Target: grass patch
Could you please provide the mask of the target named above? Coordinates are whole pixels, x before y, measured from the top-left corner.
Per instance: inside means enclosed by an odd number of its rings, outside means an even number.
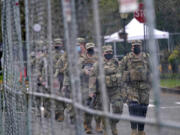
[[[0,75],[0,84],[2,84],[3,80],[3,75]]]
[[[3,80],[3,75],[0,75],[0,80]]]
[[[160,81],[160,85],[163,87],[172,88],[179,87],[180,85],[180,79],[161,79]]]
[[[164,74],[160,74],[160,78],[163,79],[173,79],[171,78],[176,79],[180,79],[180,73],[173,73],[175,74],[171,73],[162,73]]]

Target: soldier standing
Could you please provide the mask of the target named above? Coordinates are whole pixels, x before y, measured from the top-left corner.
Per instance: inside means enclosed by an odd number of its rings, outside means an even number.
[[[43,71],[42,73],[43,66],[43,62],[45,54],[43,51],[44,42],[42,40],[38,40],[35,42],[36,46],[36,51],[35,49],[32,53],[31,51],[30,63],[31,61],[31,68],[32,78],[32,82],[33,86],[32,84],[33,90],[34,88],[36,92],[40,92],[43,93],[43,87],[44,89],[43,82]],[[43,98],[41,97],[42,98],[38,97],[35,97],[35,103],[33,103],[33,106],[36,106],[38,111],[38,115],[40,115],[41,112],[40,107],[44,106],[43,105]]]
[[[119,70],[119,65],[117,60],[113,58],[113,52],[111,44],[103,47],[104,53],[104,64],[105,78],[106,88],[109,100],[109,107],[110,109],[110,104],[112,104],[112,109],[113,113],[118,114],[122,114],[123,108],[123,99],[120,86],[121,82],[121,76]],[[96,91],[96,89],[97,85],[95,83],[97,82],[99,73],[98,72],[98,63],[96,63],[93,65],[93,69],[90,76],[90,97],[94,97],[93,96]],[[110,121],[112,133],[113,135],[117,135],[118,133],[116,126],[116,125],[118,122],[118,120],[112,119]],[[106,126],[104,120],[103,122],[105,130],[104,134],[106,134]]]
[[[72,98],[71,84],[70,79],[68,65],[68,55],[66,51],[63,56],[58,60],[56,68],[57,66],[64,75],[63,84],[63,86],[62,91],[64,96],[68,98]],[[86,53],[82,50],[84,50],[85,39],[83,38],[77,38],[76,41],[77,39],[76,49],[78,52],[80,56],[80,60],[81,59],[84,57],[84,53]],[[66,104],[67,108],[70,118],[71,123],[72,125],[75,121],[75,114],[72,104]]]
[[[57,72],[55,71],[59,71],[59,65],[57,64],[58,60],[62,57],[60,56],[63,56],[64,52],[64,45],[62,39],[58,38],[56,39],[54,39],[54,43],[53,54],[53,65],[56,65],[54,67],[54,71],[53,69],[55,77],[57,77],[59,81],[60,85],[60,89],[62,89],[63,83],[63,78],[64,76],[62,72]]]
[[[48,47],[47,49],[47,44],[46,44],[42,41],[38,41],[41,43],[39,43],[41,48],[39,48],[40,50],[37,55],[37,66],[38,74],[37,72],[38,80],[38,92],[44,93],[46,94],[50,94],[49,81],[49,74],[48,57],[47,53]],[[50,117],[50,111],[51,113],[50,108],[50,99],[45,98],[41,98],[40,104],[41,108],[43,105],[44,109],[44,116],[48,118]]]
[[[71,84],[70,79],[68,65],[68,54],[65,52],[63,56],[58,60],[58,63],[60,71],[61,72],[64,74],[63,84],[62,91],[61,91],[63,96],[67,98],[72,98]],[[70,104],[66,104],[66,107],[68,111],[71,123],[72,125],[74,122],[75,115],[74,113],[73,106]]]
[[[133,43],[132,41],[132,49],[131,47],[132,52],[131,52],[124,57],[120,63],[121,65],[121,69],[123,76],[123,80],[126,84],[127,88],[126,87],[127,93],[128,105],[129,109],[129,113],[133,116],[146,117],[147,109],[149,103],[150,85],[150,73],[149,58],[147,53],[142,52],[142,42],[138,41],[134,41]],[[131,127],[132,131],[131,135],[145,135],[144,128],[144,123],[142,123],[131,121]]]
[[[68,65],[68,54],[65,52],[63,55],[58,61],[56,65],[57,65],[56,67],[58,68],[58,72],[63,72],[64,76],[63,82],[63,86],[62,91],[64,96],[68,98],[72,98],[71,84],[70,79]],[[85,52],[83,51],[84,49],[85,39],[83,38],[77,38],[76,50],[77,50],[80,56],[79,62],[80,61],[83,59]],[[70,118],[71,123],[72,125],[75,121],[75,113],[72,105],[70,104],[66,104],[67,108]]]
[[[85,47],[86,43],[84,38],[80,37],[76,39],[77,41],[77,46],[79,46],[80,56],[80,57],[84,57],[86,54],[86,48]]]
[[[63,82],[64,76],[62,69],[63,67],[61,66],[61,62],[57,62],[60,60],[64,53],[64,46],[62,40],[63,39],[57,38],[55,40],[54,38],[53,54],[52,52],[53,56],[53,69],[55,82],[57,79],[59,86],[59,87],[56,92],[57,95],[62,96],[62,94],[61,90],[63,86]],[[58,101],[56,101],[55,104],[55,118],[58,122],[62,122],[64,119],[64,114],[65,106],[64,102]]]
[[[94,52],[95,44],[93,43],[87,43],[86,46],[86,54],[84,58],[82,59],[81,64],[82,68],[81,66],[81,87],[83,98],[83,103],[86,107],[87,106],[89,99],[88,101],[89,97],[89,76],[93,66],[93,64],[97,61],[97,57],[95,55],[95,50]],[[88,113],[85,113],[84,116],[84,127],[87,134],[91,134],[92,133],[91,129],[92,115]],[[102,132],[102,129],[100,128],[101,120],[99,117],[95,117],[96,123],[96,131],[98,132]],[[94,108],[95,110],[95,106],[93,106]]]

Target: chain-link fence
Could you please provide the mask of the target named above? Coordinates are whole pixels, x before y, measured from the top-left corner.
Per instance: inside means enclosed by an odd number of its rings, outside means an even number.
[[[137,72],[134,81],[131,82],[123,79],[123,76],[127,77],[130,73],[125,75],[128,66],[132,68],[125,59],[124,55],[131,51],[131,45],[126,43],[125,49],[119,45],[117,48],[112,48],[121,56],[121,60],[113,59],[113,62],[108,62],[110,55],[113,51],[111,47],[105,45],[104,36],[110,34],[123,27],[123,23],[119,16],[118,1],[116,0],[103,1],[91,0],[25,0],[23,1],[15,0],[16,1],[6,0],[2,2],[2,22],[3,44],[3,85],[0,98],[1,118],[0,133],[4,135],[70,135],[74,134],[78,135],[89,134],[107,134],[111,135],[124,134],[124,135],[133,133],[135,128],[130,127],[130,121],[132,126],[132,121],[137,124],[147,123],[147,128],[144,130],[149,134],[171,134],[176,135],[180,134],[179,103],[180,98],[177,95],[171,96],[164,95],[161,91],[159,86],[160,82],[159,77],[159,57],[153,32],[155,19],[153,0],[149,0],[144,2],[146,12],[149,37],[146,43],[151,57],[142,64],[150,66],[151,71],[147,71],[153,79],[145,80],[135,80],[139,77]],[[130,111],[134,103],[144,107],[141,112],[146,111],[142,114],[135,114],[136,110]],[[144,134],[143,129],[136,131],[138,135]],[[176,102],[176,106],[172,106],[169,102]],[[161,78],[166,78],[168,75],[161,74]],[[88,53],[88,48],[94,48],[94,50]],[[143,66],[143,72],[149,67]],[[132,86],[140,88],[139,90],[133,89]],[[144,59],[149,56],[149,55],[143,54]],[[89,58],[93,53],[95,57]],[[162,73],[163,63],[160,69]],[[148,110],[147,117],[144,116]],[[130,14],[129,18],[133,17]],[[172,107],[171,111],[168,110]],[[114,21],[115,18],[119,18]],[[149,86],[151,86],[151,92]]]

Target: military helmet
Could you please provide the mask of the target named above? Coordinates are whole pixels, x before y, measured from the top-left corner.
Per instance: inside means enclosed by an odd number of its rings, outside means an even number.
[[[61,38],[58,38],[54,39],[54,46],[56,46],[58,44],[63,44],[62,39]]]
[[[36,45],[36,50],[38,51],[42,51],[44,49],[42,49],[45,44],[43,40],[37,40],[35,41]]]
[[[103,52],[113,51],[112,46],[110,45],[107,45],[103,46]]]
[[[36,40],[38,41],[34,41],[39,45],[40,45],[40,46],[44,44],[44,41],[42,40]]]
[[[31,57],[35,56],[35,52],[33,50],[30,54]]]
[[[82,44],[80,43],[85,43],[85,39],[80,37],[77,38],[77,43]]]
[[[95,44],[93,43],[86,43],[85,47],[87,48],[85,49],[94,48],[95,46]]]
[[[137,45],[142,45],[142,41],[140,40],[134,40],[131,42],[132,46]]]

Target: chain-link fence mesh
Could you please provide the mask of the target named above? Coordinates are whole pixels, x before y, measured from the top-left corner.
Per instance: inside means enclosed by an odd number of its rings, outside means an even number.
[[[82,135],[86,134],[90,124],[90,134],[102,134],[97,126],[99,120],[100,126],[104,130],[104,134],[117,135],[117,131],[125,135],[131,133],[131,129],[129,123],[131,121],[146,122],[147,126],[146,130],[148,134],[169,134],[179,135],[179,129],[179,97],[166,95],[160,91],[159,84],[163,85],[174,79],[176,86],[178,86],[179,80],[179,61],[174,60],[173,53],[176,47],[171,45],[172,42],[179,43],[179,38],[173,40],[171,38],[167,41],[160,41],[158,46],[155,41],[153,33],[154,25],[154,9],[152,0],[146,1],[144,4],[146,9],[147,23],[149,27],[149,38],[146,42],[148,47],[147,50],[150,54],[150,61],[152,77],[152,91],[144,94],[142,98],[150,94],[150,102],[144,104],[149,105],[148,109],[147,118],[137,117],[133,115],[129,115],[130,102],[126,102],[126,96],[123,92],[128,93],[128,86],[130,82],[123,83],[121,69],[125,65],[121,65],[123,57],[131,51],[131,46],[129,42],[107,43],[112,45],[116,59],[114,63],[115,68],[111,71],[107,70],[103,65],[109,66],[104,57],[105,53],[103,46],[106,45],[104,37],[122,28],[125,21],[119,17],[119,6],[117,0],[102,1],[90,0],[16,0],[14,1],[6,0],[2,2],[2,22],[3,44],[3,86],[0,98],[1,103],[0,105],[1,111],[0,134],[11,135],[70,135],[74,134],[78,135]],[[84,43],[90,43],[89,46],[94,47],[95,61],[87,58],[88,56],[87,51],[88,45]],[[111,81],[116,83],[111,86],[107,86],[109,72],[117,73]],[[163,109],[169,109],[171,105],[169,102],[176,102],[177,106],[171,107],[178,109],[171,112]],[[93,71],[99,72],[95,75],[98,82],[91,83],[90,76],[93,75]],[[161,52],[163,43],[167,44],[168,57],[164,57],[166,52]],[[91,89],[95,89],[94,85],[99,88],[99,93],[92,96]],[[121,120],[117,125],[113,125],[115,120]],[[131,14],[126,21],[131,19],[133,15]],[[171,91],[178,93],[178,88]],[[170,88],[165,85],[164,91]],[[174,113],[175,119],[170,115]],[[159,81],[159,70],[161,79]],[[141,83],[137,81],[135,85]]]

